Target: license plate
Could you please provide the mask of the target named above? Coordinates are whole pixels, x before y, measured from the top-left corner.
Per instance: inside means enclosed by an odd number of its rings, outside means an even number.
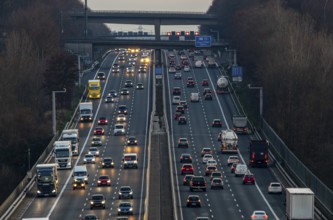
[[[192,205],[196,205],[196,203],[192,203]]]

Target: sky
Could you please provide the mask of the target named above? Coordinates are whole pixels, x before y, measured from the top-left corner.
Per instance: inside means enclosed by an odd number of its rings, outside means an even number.
[[[146,11],[173,11],[202,12],[206,12],[212,3],[213,0],[87,0],[88,6],[91,10],[115,10]],[[195,26],[180,26],[161,26],[161,32],[165,33],[169,31],[182,31],[180,30],[189,31],[197,31],[199,27]],[[139,25],[130,25],[112,24],[108,24],[108,27],[113,31],[139,31]],[[153,26],[149,26],[145,25],[147,26],[142,26],[142,31],[153,32],[154,28]],[[79,0],[84,3],[86,0]]]

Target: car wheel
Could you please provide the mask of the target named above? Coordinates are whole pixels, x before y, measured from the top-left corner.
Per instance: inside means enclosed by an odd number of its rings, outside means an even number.
[[[133,199],[133,196],[131,196],[131,199]]]

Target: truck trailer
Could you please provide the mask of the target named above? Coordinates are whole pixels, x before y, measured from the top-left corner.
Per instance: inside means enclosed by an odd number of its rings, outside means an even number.
[[[248,120],[246,116],[244,115],[233,115],[232,118],[233,126],[233,130],[238,134],[248,134]]]
[[[221,142],[221,152],[222,154],[227,153],[238,153],[238,137],[236,133],[232,130],[230,129],[226,129],[228,130],[222,130],[220,134],[219,133],[219,138]]]
[[[254,166],[268,166],[268,150],[269,144],[267,140],[251,140],[250,143],[250,150],[249,157],[250,155],[249,162],[250,160],[249,165],[253,167]]]
[[[54,164],[38,164],[36,167],[36,175],[37,191],[37,195],[38,197],[45,196],[57,196],[58,190],[58,181],[57,168],[57,164],[52,163]]]
[[[287,219],[290,220],[313,220],[314,218],[314,194],[311,189],[307,188],[286,188],[286,211]]]
[[[229,93],[229,83],[228,79],[224,76],[220,76],[217,81],[216,92],[216,93],[220,94],[218,93]]]
[[[61,135],[61,140],[64,141],[71,141],[72,147],[72,155],[74,156],[78,156],[79,154],[79,130],[77,129],[64,129]]]

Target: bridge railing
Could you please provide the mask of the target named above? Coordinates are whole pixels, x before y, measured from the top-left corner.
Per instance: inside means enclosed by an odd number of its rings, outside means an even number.
[[[181,11],[145,11],[137,10],[139,11],[133,10],[88,10],[87,13],[105,13],[103,14],[112,13],[116,13],[121,14],[126,13],[133,14],[137,13],[142,14],[189,14],[206,15],[215,15],[215,14],[203,12],[199,12]],[[86,12],[82,9],[73,9],[75,10],[70,10],[66,12],[68,13],[80,13],[84,14]]]

